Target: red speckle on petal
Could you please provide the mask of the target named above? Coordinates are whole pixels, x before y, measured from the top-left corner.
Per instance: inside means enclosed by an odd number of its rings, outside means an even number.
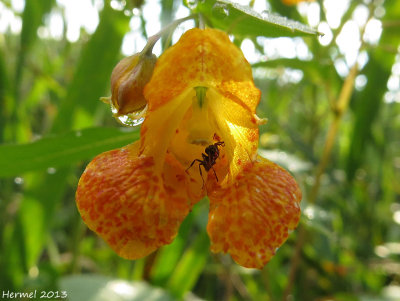
[[[250,142],[254,142],[258,140],[258,130],[251,130],[253,131],[249,131],[248,135],[248,139]]]
[[[217,142],[221,141],[221,137],[216,133],[214,133],[213,138],[214,141],[219,141]]]
[[[161,246],[171,242],[177,234],[180,224],[191,209],[196,200],[189,199],[184,181],[179,182],[175,179],[184,177],[184,170],[177,165],[169,165],[170,159],[166,162],[163,170],[164,180],[154,166],[154,161],[152,157],[138,156],[138,143],[127,147],[107,152],[96,157],[87,167],[80,179],[76,195],[76,202],[83,219],[90,229],[97,233],[122,257],[129,259],[137,259],[146,256]]]
[[[300,212],[299,203],[301,199],[301,191],[292,176],[286,171],[274,163],[260,158],[257,162],[245,164],[243,171],[230,186],[222,188],[216,185],[209,190],[210,207],[209,222],[207,228],[211,242],[211,251],[216,252],[228,252],[236,262],[245,267],[262,269],[275,253],[275,249],[281,246],[289,235],[289,230],[293,230],[299,222]]]

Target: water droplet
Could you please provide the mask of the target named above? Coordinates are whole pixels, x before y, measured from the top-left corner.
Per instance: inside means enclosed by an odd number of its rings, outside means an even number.
[[[265,10],[262,12],[262,16],[264,19],[268,19],[269,15],[270,15],[269,11]]]
[[[143,117],[142,117],[138,119],[133,119],[131,118],[127,115],[121,115],[123,116],[119,116],[115,118],[121,123],[128,126],[137,126],[143,123],[144,119]]]
[[[111,111],[113,114],[117,114],[118,113],[118,109],[113,106],[111,100],[110,103],[111,107]]]
[[[196,0],[186,0],[186,2],[187,6],[191,9],[195,9],[197,7],[198,1]]]
[[[14,180],[15,184],[20,185],[22,185],[24,183],[24,179],[21,177],[16,177]]]
[[[47,173],[50,174],[55,174],[56,173],[56,169],[54,167],[50,167],[47,169]]]
[[[216,3],[212,8],[212,13],[215,17],[220,18],[225,18],[229,16],[229,9],[227,6],[227,5],[220,3]]]
[[[114,116],[117,120],[119,122],[124,125],[129,126],[137,126],[143,123],[145,114],[147,110],[147,106],[141,111],[130,113],[126,115],[117,115],[118,110],[111,104],[110,103],[112,114],[113,112]]]

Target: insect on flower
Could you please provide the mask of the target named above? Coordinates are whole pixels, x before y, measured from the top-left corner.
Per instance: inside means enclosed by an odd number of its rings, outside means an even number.
[[[193,166],[195,162],[199,162],[199,171],[203,181],[203,188],[204,186],[204,180],[201,169],[202,165],[207,173],[210,169],[212,169],[216,178],[216,179],[218,183],[218,178],[215,171],[213,167],[216,163],[216,160],[219,156],[219,151],[218,147],[221,146],[225,146],[225,144],[222,140],[206,147],[205,152],[206,154],[202,153],[202,156],[203,160],[197,159],[193,160],[193,161],[190,166],[186,169],[186,172]]]
[[[240,49],[233,44],[226,33],[215,29],[202,29],[194,28],[184,33],[178,42],[169,48],[158,58],[149,81],[145,85],[144,80],[140,82],[139,92],[132,83],[126,86],[128,107],[123,100],[112,104],[118,104],[122,114],[144,110],[139,140],[120,148],[103,153],[94,158],[81,176],[76,194],[77,207],[88,227],[100,236],[123,258],[134,260],[145,257],[159,248],[172,242],[178,233],[180,225],[195,205],[207,195],[210,203],[207,227],[212,252],[229,253],[236,262],[244,267],[262,269],[288,237],[291,230],[295,229],[300,219],[301,190],[291,174],[276,164],[257,155],[259,135],[259,126],[264,122],[256,114],[256,109],[261,97],[261,91],[255,87],[251,68]],[[144,102],[130,104],[131,98],[142,92]],[[203,178],[202,172],[209,174],[212,168],[215,176]],[[128,64],[128,74],[132,75],[134,67]],[[196,163],[200,173],[189,169]]]

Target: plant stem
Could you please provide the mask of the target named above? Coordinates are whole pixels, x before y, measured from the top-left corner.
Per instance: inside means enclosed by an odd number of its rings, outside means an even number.
[[[200,12],[199,14],[199,26],[197,26],[201,29],[205,29],[205,22],[204,17]]]
[[[322,175],[325,170],[331,156],[332,150],[336,137],[343,114],[347,111],[348,106],[354,86],[355,79],[358,73],[358,64],[354,64],[344,82],[334,109],[334,118],[330,126],[326,139],[323,152],[317,170],[314,184],[308,200],[310,204],[314,204],[316,200],[320,186],[320,183]]]
[[[331,156],[332,150],[342,117],[347,110],[354,87],[354,82],[359,70],[357,62],[355,63],[349,72],[349,73],[344,82],[338,98],[333,109],[334,117],[329,129],[324,145],[324,149],[316,171],[315,181],[310,194],[308,201],[311,205],[315,203],[321,185],[321,178],[325,170]],[[291,293],[299,263],[301,259],[301,250],[304,244],[306,236],[306,228],[302,225],[298,230],[298,235],[294,253],[291,260],[290,268],[287,285],[284,291],[282,300],[286,301]]]
[[[177,26],[183,22],[198,17],[196,16],[198,15],[194,14],[174,21],[162,29],[156,34],[152,36],[149,38],[147,43],[143,49],[141,53],[144,55],[152,55],[152,51],[154,46],[159,39],[165,34],[174,30]]]

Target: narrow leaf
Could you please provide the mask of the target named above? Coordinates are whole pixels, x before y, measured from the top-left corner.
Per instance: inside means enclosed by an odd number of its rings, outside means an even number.
[[[316,35],[319,33],[314,29],[297,21],[291,20],[286,18],[266,11],[262,14],[259,13],[247,6],[243,6],[228,0],[220,0],[216,1],[208,1],[200,2],[196,9],[205,16],[211,22],[213,26],[227,31],[232,34],[244,36],[255,36],[278,37],[286,36],[290,37],[306,35]]]
[[[71,132],[55,136],[47,137],[29,144],[15,145],[0,145],[0,177],[5,177],[18,175],[24,172],[52,167],[65,166],[83,160],[89,159],[99,153],[126,145],[139,138],[139,132],[136,130],[131,130],[115,128],[91,128],[80,131]]]
[[[184,294],[192,289],[203,270],[208,258],[209,254],[209,239],[207,234],[205,231],[199,234],[193,244],[184,254],[171,277],[167,286],[173,295],[179,298],[183,297]]]
[[[151,276],[152,283],[159,286],[164,286],[165,284],[173,273],[181,257],[190,235],[194,222],[194,217],[198,212],[198,206],[196,206],[192,212],[183,222],[180,228],[179,234],[172,243],[161,248],[159,252],[155,262],[152,267]]]
[[[20,38],[20,50],[16,67],[15,78],[16,89],[18,90],[23,70],[25,59],[32,45],[37,38],[37,29],[43,22],[44,15],[48,13],[54,3],[54,0],[44,0],[40,1],[29,0],[25,1],[25,6],[22,17],[23,23]]]
[[[386,91],[386,84],[390,75],[390,70],[384,68],[380,61],[376,60],[372,54],[364,70],[365,73],[368,79],[368,83],[362,92],[355,94],[355,121],[353,124],[353,130],[351,138],[347,160],[347,174],[349,180],[353,180],[357,170],[363,162],[367,142],[373,137],[371,136],[373,123],[378,114],[380,108],[382,104],[383,96]]]

